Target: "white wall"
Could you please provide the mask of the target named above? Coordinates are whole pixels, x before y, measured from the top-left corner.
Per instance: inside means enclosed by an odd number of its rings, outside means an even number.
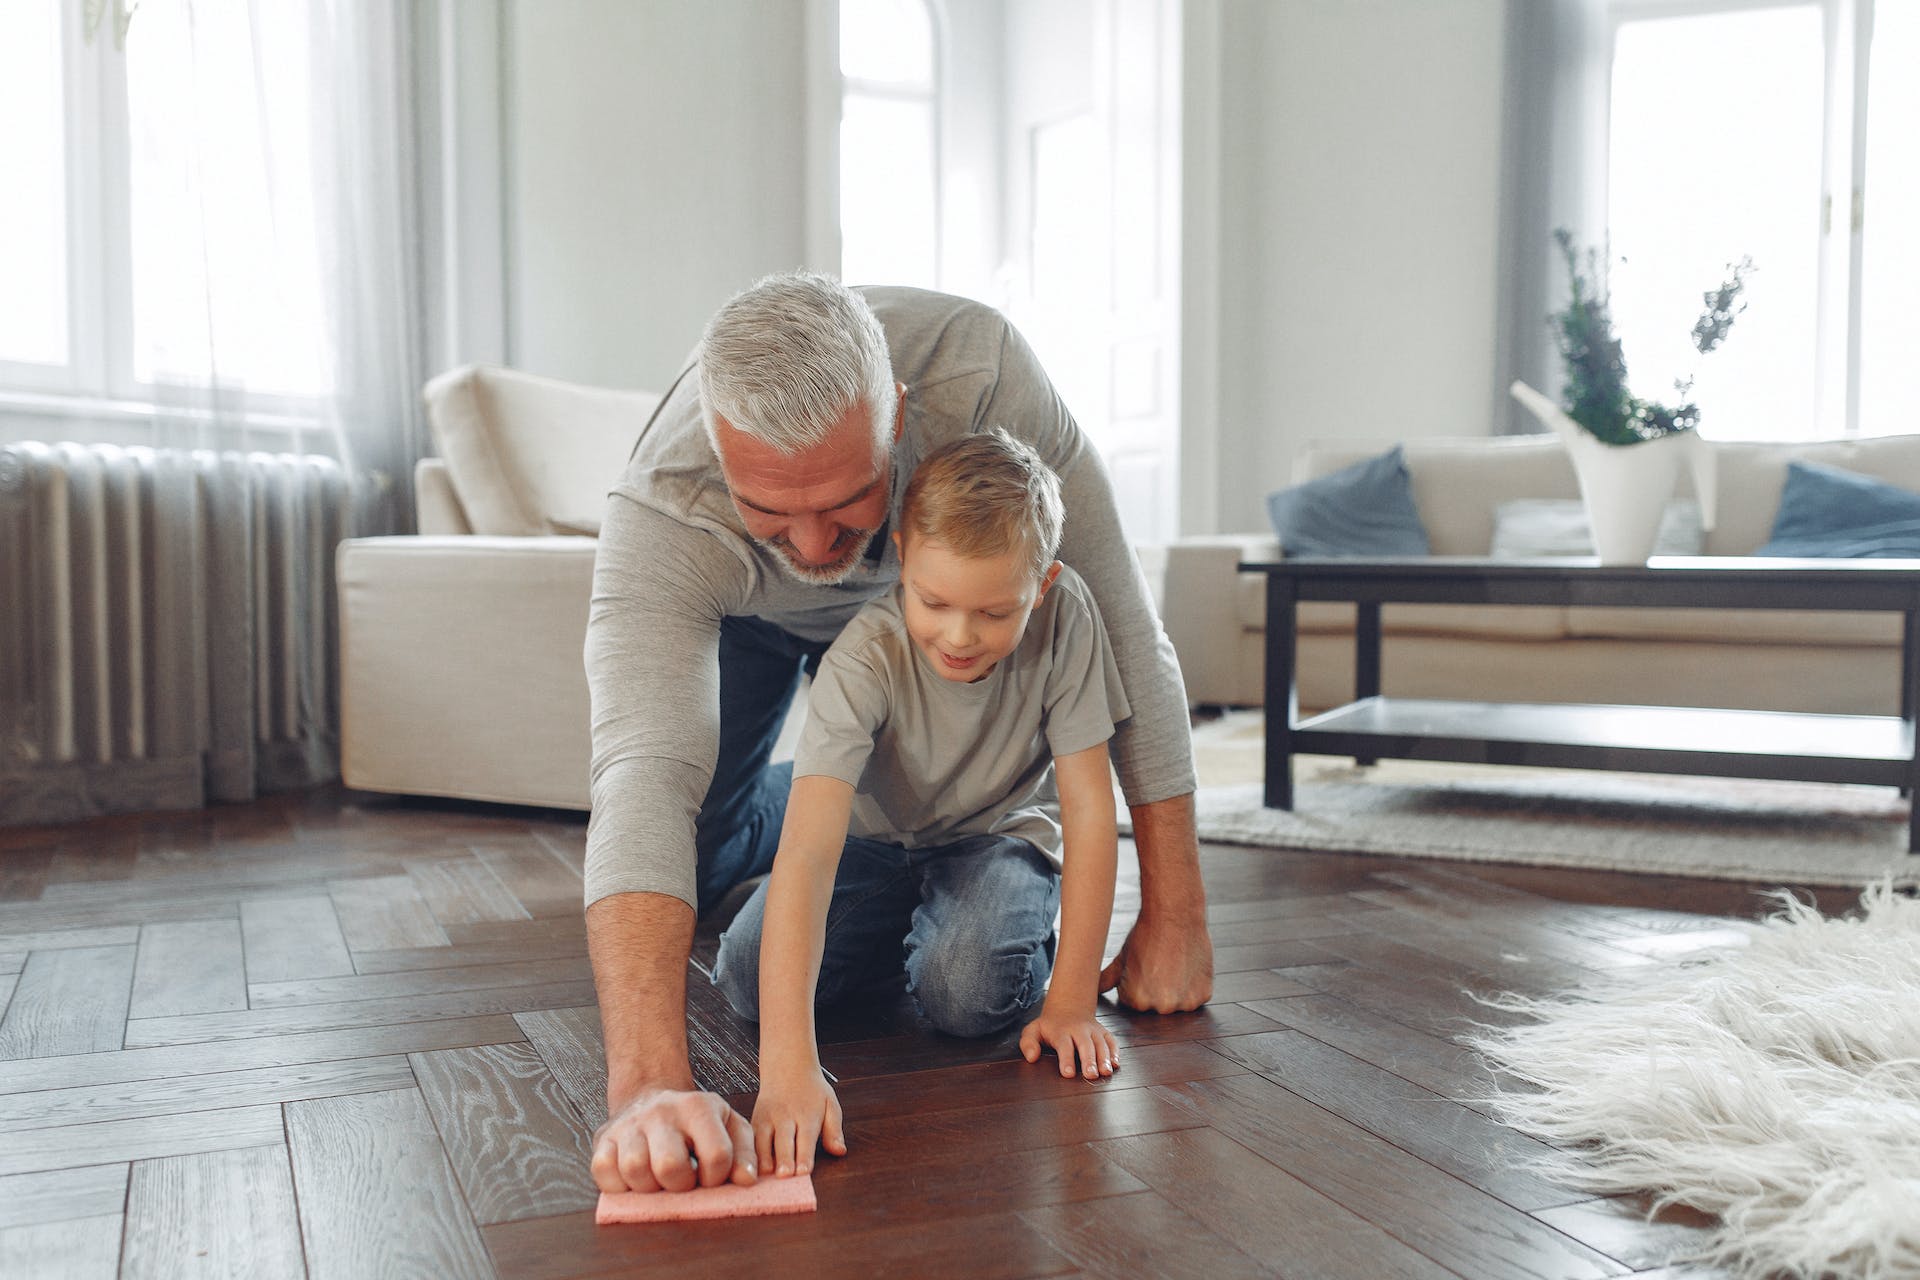
[[[1224,0],[1219,10],[1217,98],[1218,282],[1210,319],[1217,332],[1217,360],[1198,359],[1193,319],[1188,324],[1191,377],[1217,370],[1218,435],[1212,450],[1219,529],[1263,528],[1265,492],[1289,482],[1293,456],[1316,437],[1400,439],[1493,430],[1505,0]]]
[[[598,385],[660,389],[671,379],[714,308],[762,274],[803,265],[806,257],[805,6],[792,0],[503,0],[507,360],[521,369]]]

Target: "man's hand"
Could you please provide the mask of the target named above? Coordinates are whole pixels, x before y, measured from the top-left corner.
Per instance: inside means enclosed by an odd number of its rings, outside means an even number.
[[[684,1191],[730,1181],[745,1186],[757,1181],[752,1127],[719,1096],[695,1090],[650,1089],[639,1092],[614,1114],[593,1136],[591,1170],[598,1188],[604,1192]]]
[[[822,1072],[816,1068],[787,1077],[771,1073],[764,1077],[754,1111],[752,1129],[760,1162],[780,1177],[809,1173],[813,1163],[817,1142],[836,1157],[846,1155],[841,1106]]]
[[[1143,1012],[1172,1013],[1197,1009],[1211,997],[1213,978],[1213,950],[1204,922],[1177,927],[1158,924],[1144,913],[1133,926],[1118,955],[1101,972],[1099,991],[1116,990],[1120,1003]]]

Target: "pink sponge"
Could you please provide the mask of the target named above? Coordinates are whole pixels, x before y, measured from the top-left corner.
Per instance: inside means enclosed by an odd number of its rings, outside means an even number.
[[[596,1214],[597,1225],[775,1215],[814,1212],[818,1206],[809,1174],[783,1178],[767,1177],[748,1187],[728,1184],[682,1192],[661,1191],[637,1193],[600,1194]]]

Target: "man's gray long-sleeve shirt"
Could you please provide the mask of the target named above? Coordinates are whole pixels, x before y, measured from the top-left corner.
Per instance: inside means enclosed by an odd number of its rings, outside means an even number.
[[[611,493],[598,547],[585,655],[592,707],[591,815],[586,862],[586,902],[621,892],[661,892],[695,904],[695,820],[714,770],[719,740],[719,625],[725,616],[758,616],[806,639],[829,642],[865,603],[894,586],[900,565],[889,538],[839,585],[821,586],[794,581],[744,532],[703,427],[696,373],[684,372],[646,427],[624,476]],[[1105,469],[1022,338],[994,309],[964,299],[908,288],[862,289],[887,335],[895,379],[906,385],[904,430],[894,447],[890,527],[919,460],[953,439],[998,425],[1035,448],[1061,478],[1066,517],[1060,558],[1086,580],[1106,623],[1132,715],[1117,731],[1110,747],[1127,801],[1136,806],[1192,792],[1195,778],[1184,690],[1176,659],[1125,539]]]

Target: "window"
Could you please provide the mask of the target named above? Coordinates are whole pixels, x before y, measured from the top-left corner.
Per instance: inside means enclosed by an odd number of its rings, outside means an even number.
[[[841,275],[848,282],[937,286],[939,253],[938,188],[938,43],[936,22],[926,0],[840,0],[840,64],[841,79],[840,176]]]
[[[1920,54],[1914,5],[1854,0],[1614,0],[1606,182],[1614,313],[1637,394],[1671,401],[1674,381],[1691,377],[1706,436],[1789,440],[1916,429],[1914,380],[1892,372],[1920,334],[1900,296],[1919,283],[1920,258],[1899,230],[1920,215],[1914,149],[1901,124],[1920,110],[1911,70]],[[1748,255],[1754,260],[1742,312],[1725,346],[1703,359],[1694,353],[1688,335],[1704,292],[1726,279],[1729,264]]]
[[[121,32],[110,15],[91,29],[79,5],[37,2],[0,6],[0,169],[0,278],[8,281],[0,308],[0,406],[29,392],[36,411],[61,403],[77,414],[115,402],[151,403],[160,385],[245,389],[252,407],[295,411],[332,391],[335,363],[323,314],[314,152],[326,135],[310,112],[310,17],[306,5],[141,5]]]

